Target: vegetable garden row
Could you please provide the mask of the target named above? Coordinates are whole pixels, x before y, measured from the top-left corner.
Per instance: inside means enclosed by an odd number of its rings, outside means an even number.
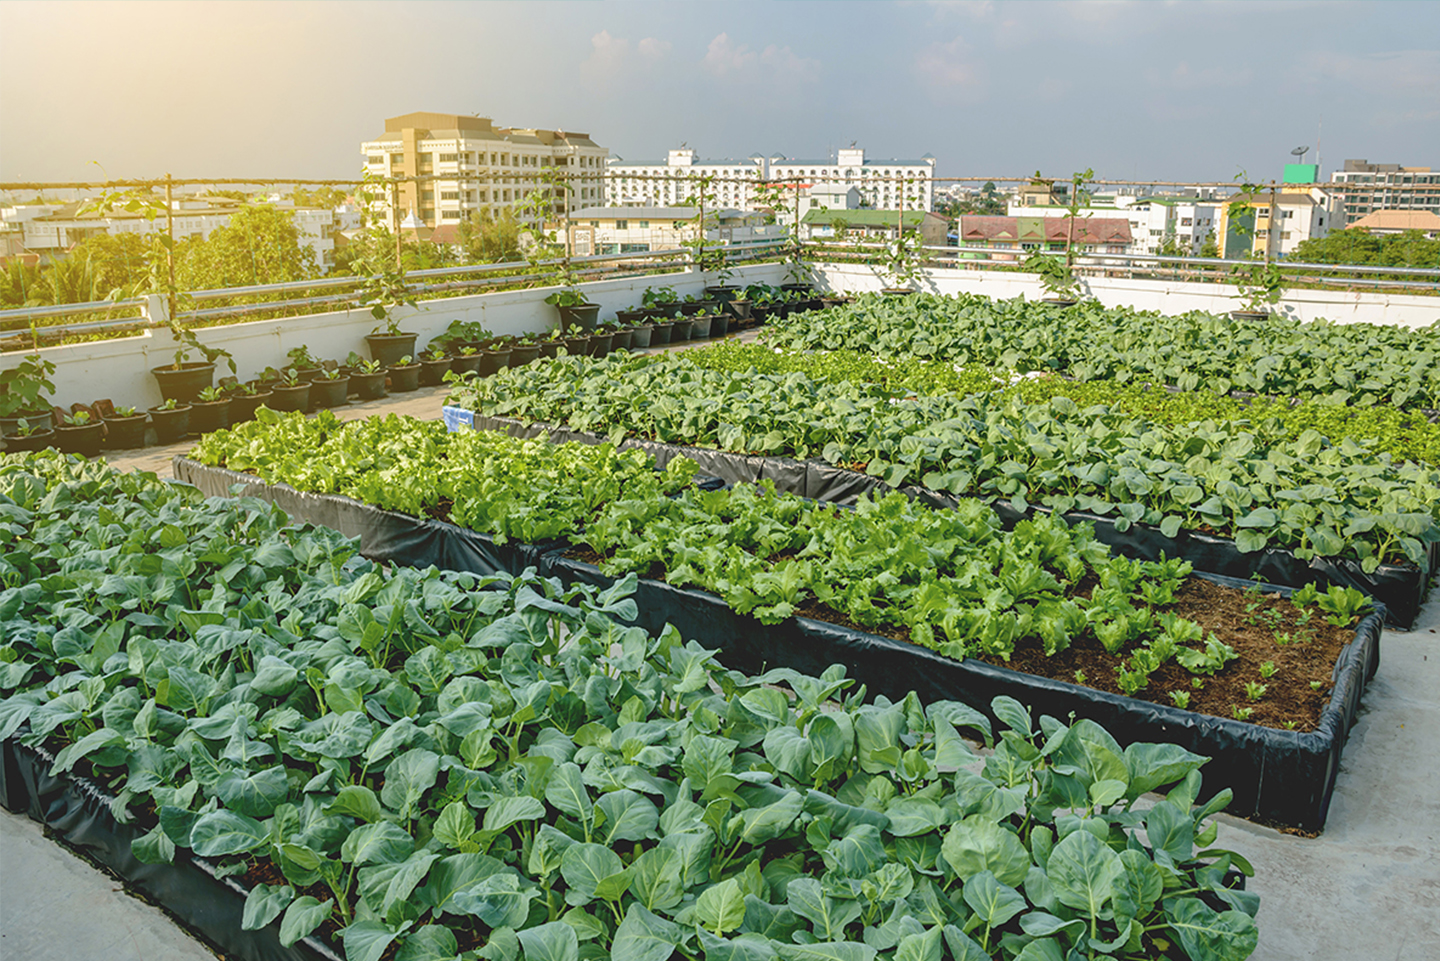
[[[1094,722],[1038,718],[1008,697],[988,705],[999,726],[967,704],[871,697],[838,667],[812,677],[787,669],[741,674],[671,629],[655,635],[621,625],[636,614],[633,575],[604,592],[535,575],[486,577],[372,565],[335,531],[291,524],[279,510],[254,500],[202,500],[197,490],[46,453],[0,460],[0,620],[4,803],[64,825],[74,841],[99,848],[138,883],[217,898],[194,915],[233,957],[312,957],[334,946],[351,961],[469,958],[658,961],[679,957],[816,959],[1150,957],[1243,959],[1255,948],[1257,898],[1233,887],[1242,860],[1212,846],[1227,791],[1199,807],[1201,757],[1167,744],[1119,744]],[[216,877],[249,891],[228,906]],[[1169,784],[1165,797],[1142,811],[1135,800]],[[982,763],[960,732],[994,747]],[[620,486],[656,484],[635,471]]]
[[[641,452],[604,445],[554,444],[486,432],[447,433],[442,425],[397,418],[342,424],[325,414],[313,420],[275,415],[208,437],[175,466],[177,475],[217,494],[240,482],[293,514],[361,536],[368,554],[382,559],[490,571],[536,565],[558,577],[604,584],[631,573],[642,574],[640,624],[656,630],[668,622],[748,665],[780,664],[818,671],[839,661],[892,697],[919,687],[924,698],[988,699],[1001,690],[1047,704],[1047,711],[1123,719],[1122,740],[1146,739],[1179,724],[1190,732],[1189,749],[1224,757],[1224,777],[1242,813],[1314,827],[1323,826],[1337,756],[1365,680],[1374,671],[1378,614],[1354,627],[1367,599],[1354,589],[1303,590],[1287,603],[1193,576],[1186,561],[1139,562],[1112,555],[1088,526],[1041,515],[1005,531],[994,512],[973,499],[945,512],[926,508],[899,494],[861,498],[852,510],[749,484],[716,490],[686,485],[697,465],[679,456],[658,472]],[[1137,719],[1126,694],[1150,701]],[[1299,737],[1243,721],[1307,732]],[[495,547],[520,537],[530,544]]]

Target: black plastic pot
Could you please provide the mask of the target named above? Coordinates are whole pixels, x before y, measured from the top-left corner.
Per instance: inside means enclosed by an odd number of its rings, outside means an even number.
[[[561,320],[562,328],[567,329],[593,330],[597,323],[600,305],[586,303],[568,306],[557,306]]]
[[[641,308],[626,310],[620,310],[616,312],[616,317],[619,322],[623,324],[632,325],[637,324],[646,319],[649,313],[646,309]]]
[[[103,420],[87,424],[76,426],[62,424],[54,430],[56,448],[62,452],[92,458],[99,456],[104,435],[105,426]]]
[[[256,411],[262,406],[268,406],[273,398],[273,392],[267,389],[252,394],[246,393],[232,395],[229,415],[231,424],[238,424],[254,419]]]
[[[481,359],[477,369],[480,376],[490,376],[505,368],[508,362],[510,354],[509,349],[485,349],[480,352]]]
[[[1273,316],[1271,312],[1267,311],[1257,311],[1235,310],[1230,312],[1230,316],[1236,320],[1257,322],[1269,320]]]
[[[418,390],[421,365],[417,363],[403,366],[392,366],[388,368],[390,389],[393,393],[408,392]]]
[[[303,382],[313,382],[319,379],[324,368],[318,366],[313,367],[295,368],[297,379]]]
[[[651,344],[651,340],[653,328],[652,324],[641,324],[631,328],[630,336],[630,348],[633,350],[648,348]]]
[[[693,328],[693,322],[691,318],[681,316],[675,319],[672,323],[672,327],[670,338],[670,343],[678,343],[691,339],[691,332]]]
[[[215,367],[214,363],[184,363],[178,368],[167,366],[152,369],[152,374],[156,377],[163,400],[174,400],[178,403],[190,403],[196,400],[200,392],[206,388],[212,386]]]
[[[478,374],[482,358],[479,352],[467,354],[457,354],[451,358],[451,370],[460,377],[468,373],[473,374]]]
[[[189,433],[196,436],[229,427],[229,412],[230,400],[226,399],[212,402],[194,401],[189,422]]]
[[[387,367],[398,363],[404,356],[414,356],[417,333],[377,334],[372,333],[365,336],[372,358],[382,366]]]
[[[680,311],[682,316],[689,317],[695,316],[704,310],[709,310],[718,307],[718,302],[712,300],[710,301],[699,301],[684,303],[680,305]]]
[[[692,339],[708,339],[711,335],[711,331],[713,315],[705,314],[707,315],[697,315],[691,319],[691,329],[690,334]]]
[[[806,282],[804,283],[785,283],[780,285],[781,289],[787,291],[805,293],[809,293],[814,289],[811,283]]]
[[[730,320],[730,316],[723,311],[712,316],[711,319],[710,336],[713,338],[722,337],[727,333]]]
[[[5,417],[0,417],[0,435],[6,436],[18,433],[19,427],[19,422],[23,420],[30,429],[34,430],[54,428],[55,424],[53,411],[49,408],[26,411],[20,411],[11,416]]]
[[[719,285],[710,285],[705,288],[705,292],[710,298],[718,303],[725,303],[734,299],[739,293],[741,289],[738,285],[730,285],[723,284]]]
[[[164,445],[174,443],[184,438],[188,433],[191,408],[188,404],[168,410],[155,407],[150,408],[148,412],[157,435],[157,444]]]
[[[514,343],[510,349],[510,356],[508,362],[508,367],[519,367],[533,362],[540,357],[540,345],[536,343]]]
[[[420,382],[421,386],[439,386],[443,381],[443,375],[451,369],[451,360],[448,356],[440,359],[429,359],[421,358],[420,363],[421,367]]]
[[[881,289],[882,295],[889,297],[901,297],[911,295],[917,292],[914,288],[904,287],[887,287]]]
[[[114,417],[105,419],[106,431],[105,447],[112,450],[141,448],[145,446],[145,436],[148,425],[149,417],[145,413],[127,417]]]
[[[24,437],[14,434],[5,435],[3,439],[6,452],[13,453],[38,451],[53,445],[56,438],[55,430],[48,428],[35,430]]]
[[[293,385],[277,383],[271,385],[272,399],[268,406],[278,412],[308,411],[310,396],[311,384],[307,383]]]
[[[569,336],[561,338],[561,344],[569,355],[574,356],[579,356],[588,354],[590,349],[591,338],[588,334],[583,336]]]
[[[611,332],[612,340],[611,347],[611,351],[628,350],[631,344],[632,338],[632,328],[627,327],[616,329]]]
[[[734,299],[724,303],[724,307],[734,319],[740,322],[737,327],[742,326],[751,319],[752,305],[748,300]]]
[[[605,357],[610,352],[613,340],[612,335],[608,332],[597,331],[591,334],[588,352],[590,356],[598,358]]]
[[[540,343],[540,358],[552,358],[557,356],[562,345],[560,341],[551,339],[547,339]]]
[[[1076,305],[1078,301],[1066,298],[1044,298],[1041,302],[1047,305],[1062,308],[1067,308]]]
[[[349,383],[349,376],[332,379],[319,378],[312,382],[310,398],[312,405],[317,408],[332,408],[342,406],[348,403]]]
[[[351,372],[349,379],[349,385],[361,400],[371,400],[387,396],[386,381],[386,371],[380,370],[373,372]]]
[[[652,324],[649,347],[662,346],[671,343],[674,326],[674,321],[658,321]]]

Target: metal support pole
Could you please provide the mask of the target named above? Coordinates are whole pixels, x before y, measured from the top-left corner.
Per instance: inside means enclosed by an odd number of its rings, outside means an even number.
[[[177,316],[176,283],[174,251],[175,245],[173,226],[173,183],[171,175],[167,173],[165,177],[166,205],[167,264],[168,283],[167,298],[170,319]]]
[[[390,186],[391,190],[391,208],[392,214],[391,218],[395,241],[395,248],[396,270],[403,270],[402,245],[400,230],[400,220],[398,212],[398,183],[392,179]]]

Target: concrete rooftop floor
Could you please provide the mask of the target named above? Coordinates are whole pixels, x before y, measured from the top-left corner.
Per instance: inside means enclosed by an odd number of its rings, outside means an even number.
[[[1378,672],[1369,685],[1343,755],[1326,830],[1317,838],[1298,837],[1223,815],[1217,846],[1241,852],[1257,870],[1248,888],[1260,895],[1258,961],[1311,961],[1315,959],[1440,960],[1440,758],[1440,605],[1433,594],[1412,632],[1384,631]],[[122,894],[123,886],[61,845],[45,839],[40,825],[0,810],[0,958],[6,961],[90,958],[196,961],[216,956],[155,908]],[[345,419],[393,413],[437,420],[446,388],[428,388],[336,410]],[[191,446],[185,442],[168,447],[110,453],[106,459],[121,470],[143,469],[169,477],[171,459]]]

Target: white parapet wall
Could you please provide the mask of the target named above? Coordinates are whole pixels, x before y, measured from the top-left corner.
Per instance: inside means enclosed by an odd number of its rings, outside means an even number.
[[[178,344],[167,329],[159,328],[131,337],[42,348],[38,354],[56,364],[54,403],[68,408],[73,403],[109,399],[117,405],[143,409],[159,404],[162,398],[151,369],[172,364]],[[317,358],[344,361],[351,351],[368,358],[364,336],[377,326],[367,309],[357,308],[296,317],[255,321],[196,329],[201,344],[226,350],[233,356],[240,379],[252,379],[267,367],[281,368],[288,363],[287,351],[303,345]],[[396,313],[402,330],[416,333],[418,351],[455,321],[476,322],[497,335],[543,332],[558,323],[557,310],[543,301],[556,287],[533,288],[419,301],[419,309],[400,307]],[[639,304],[643,291],[652,286],[670,286],[683,296],[700,294],[715,278],[702,272],[685,271],[581,284],[590,302],[601,305],[600,319],[614,318],[615,312]],[[730,283],[780,283],[784,278],[784,265],[770,264],[736,269]],[[34,350],[0,354],[0,368],[13,366]],[[217,367],[217,378],[230,374],[223,356]]]
[[[177,344],[163,327],[132,337],[43,348],[38,352],[56,365],[54,402],[62,406],[101,399],[144,409],[162,400],[151,368],[172,364]],[[364,338],[377,324],[367,310],[357,308],[290,318],[253,321],[197,330],[201,343],[230,351],[241,379],[250,379],[266,368],[285,366],[289,349],[304,345],[316,357],[343,361],[351,351],[368,357]],[[419,309],[399,308],[400,328],[418,335],[417,350],[455,321],[476,322],[498,335],[545,331],[557,322],[556,310],[543,302],[554,286],[421,301]],[[1289,290],[1277,308],[1284,315],[1308,321],[1324,318],[1335,322],[1387,324],[1416,328],[1440,322],[1440,297],[1306,290]],[[1181,314],[1195,309],[1223,315],[1237,306],[1237,290],[1228,285],[1119,278],[1086,278],[1087,292],[1105,305]],[[939,268],[925,272],[918,285],[939,294],[979,294],[998,299],[1040,299],[1045,295],[1036,277],[1028,273],[978,269]],[[692,271],[675,272],[582,284],[588,299],[601,305],[601,319],[640,302],[643,291],[652,286],[671,286],[682,296],[699,294],[715,276]],[[844,293],[876,291],[888,284],[872,266],[817,263],[810,267],[811,277],[823,288]],[[790,278],[783,263],[738,267],[729,282],[778,284]],[[12,366],[32,351],[0,353],[0,368]],[[229,374],[222,358],[217,377]]]
[[[1323,319],[1338,323],[1366,323],[1417,328],[1440,322],[1440,297],[1311,289],[1289,289],[1273,311],[1305,322]],[[1174,315],[1198,310],[1223,315],[1239,308],[1239,292],[1233,285],[1160,280],[1087,277],[1082,279],[1083,290],[1107,307],[1125,307]],[[1036,275],[1022,272],[963,268],[939,268],[925,271],[917,285],[924,291],[941,294],[978,294],[1001,300],[1023,297],[1034,301],[1047,296]],[[842,293],[877,291],[890,284],[873,266],[819,263],[812,268],[824,287]]]

